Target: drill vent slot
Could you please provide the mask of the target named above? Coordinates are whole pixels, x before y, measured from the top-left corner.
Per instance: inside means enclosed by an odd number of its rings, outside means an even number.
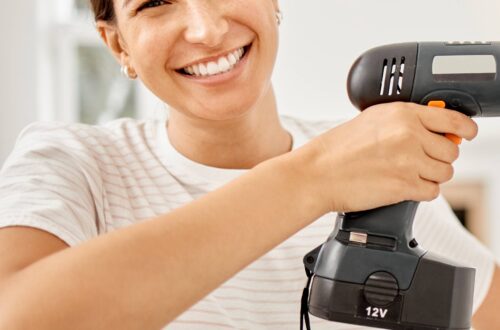
[[[386,95],[391,96],[395,94],[400,95],[402,91],[403,82],[405,66],[405,57],[401,57],[398,62],[397,58],[388,59],[384,59],[382,73],[380,88],[380,96]]]

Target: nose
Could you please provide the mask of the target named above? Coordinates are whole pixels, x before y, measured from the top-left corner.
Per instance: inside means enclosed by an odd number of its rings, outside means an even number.
[[[186,15],[187,19],[184,35],[185,40],[194,44],[202,44],[210,47],[214,47],[220,44],[228,31],[228,23],[222,12],[221,7],[217,5],[217,1],[205,0],[194,0],[192,1],[187,1],[188,5],[186,9],[188,14]]]

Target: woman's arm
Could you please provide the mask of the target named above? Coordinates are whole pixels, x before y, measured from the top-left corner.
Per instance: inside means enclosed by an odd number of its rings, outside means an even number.
[[[304,179],[309,174],[297,172],[307,169],[303,165],[291,167],[289,161],[276,160],[265,163],[226,186],[168,214],[107,234],[71,249],[65,249],[11,274],[8,278],[3,278],[0,294],[0,329],[24,329],[28,328],[47,329],[111,329],[120,328],[153,329],[162,327],[248,264],[327,211],[322,202]],[[0,249],[12,255],[21,242],[14,237],[27,238],[30,234],[24,229],[16,228],[10,240],[0,239]],[[61,248],[52,237],[47,236],[37,244],[47,253]]]
[[[0,328],[11,329],[35,328],[40,329],[116,328],[139,329],[161,328],[247,265],[326,212],[333,210],[359,210],[409,199],[430,200],[439,192],[437,183],[451,179],[449,163],[457,157],[456,147],[445,138],[429,131],[448,132],[467,138],[475,137],[476,127],[470,119],[450,111],[432,110],[414,105],[383,105],[372,111],[366,111],[354,120],[330,131],[300,149],[265,162],[229,184],[187,205],[162,216],[104,235],[73,248],[60,250],[64,247],[48,235],[39,240],[36,246],[26,247],[35,255],[37,249],[43,248],[44,252],[35,256],[29,256],[22,262],[15,258],[8,262],[0,259]],[[9,239],[0,238],[0,251],[17,251],[21,239],[29,236],[27,229],[18,229],[17,233],[4,229]],[[48,254],[59,250],[44,259],[42,254]]]
[[[476,330],[495,329],[500,328],[500,315],[499,311],[500,301],[500,267],[497,265],[495,269],[493,278],[487,295],[485,299],[479,308],[476,312],[473,317],[473,325]]]

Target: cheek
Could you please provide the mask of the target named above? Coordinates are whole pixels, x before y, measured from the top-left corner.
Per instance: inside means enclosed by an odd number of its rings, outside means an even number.
[[[151,75],[164,73],[163,68],[168,56],[170,50],[169,45],[173,44],[173,40],[169,39],[170,33],[162,32],[164,30],[160,27],[149,29],[143,28],[140,32],[133,36],[134,44],[131,51],[131,58],[134,59],[132,64],[140,76],[145,76],[147,77]]]
[[[247,6],[247,14],[242,19],[245,25],[254,31],[257,36],[259,44],[259,51],[266,61],[271,61],[273,66],[277,54],[278,42],[278,28],[276,22],[275,10],[271,0],[256,0],[261,6]]]

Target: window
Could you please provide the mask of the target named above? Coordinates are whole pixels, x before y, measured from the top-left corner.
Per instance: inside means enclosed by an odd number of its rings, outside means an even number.
[[[114,59],[110,56],[109,51],[101,46],[89,45],[82,44],[78,46],[76,50],[77,56],[77,68],[78,112],[79,121],[86,123],[106,122],[118,117],[136,117],[136,92],[135,84],[119,74],[120,67]]]
[[[37,2],[38,9],[40,30],[39,53],[39,69],[40,103],[39,116],[41,120],[54,120],[70,122],[101,123],[120,117],[129,117],[142,118],[151,116],[151,112],[143,109],[161,108],[163,112],[165,107],[144,88],[139,82],[129,80],[120,74],[120,66],[105,47],[94,28],[93,18],[87,0],[46,0]]]

